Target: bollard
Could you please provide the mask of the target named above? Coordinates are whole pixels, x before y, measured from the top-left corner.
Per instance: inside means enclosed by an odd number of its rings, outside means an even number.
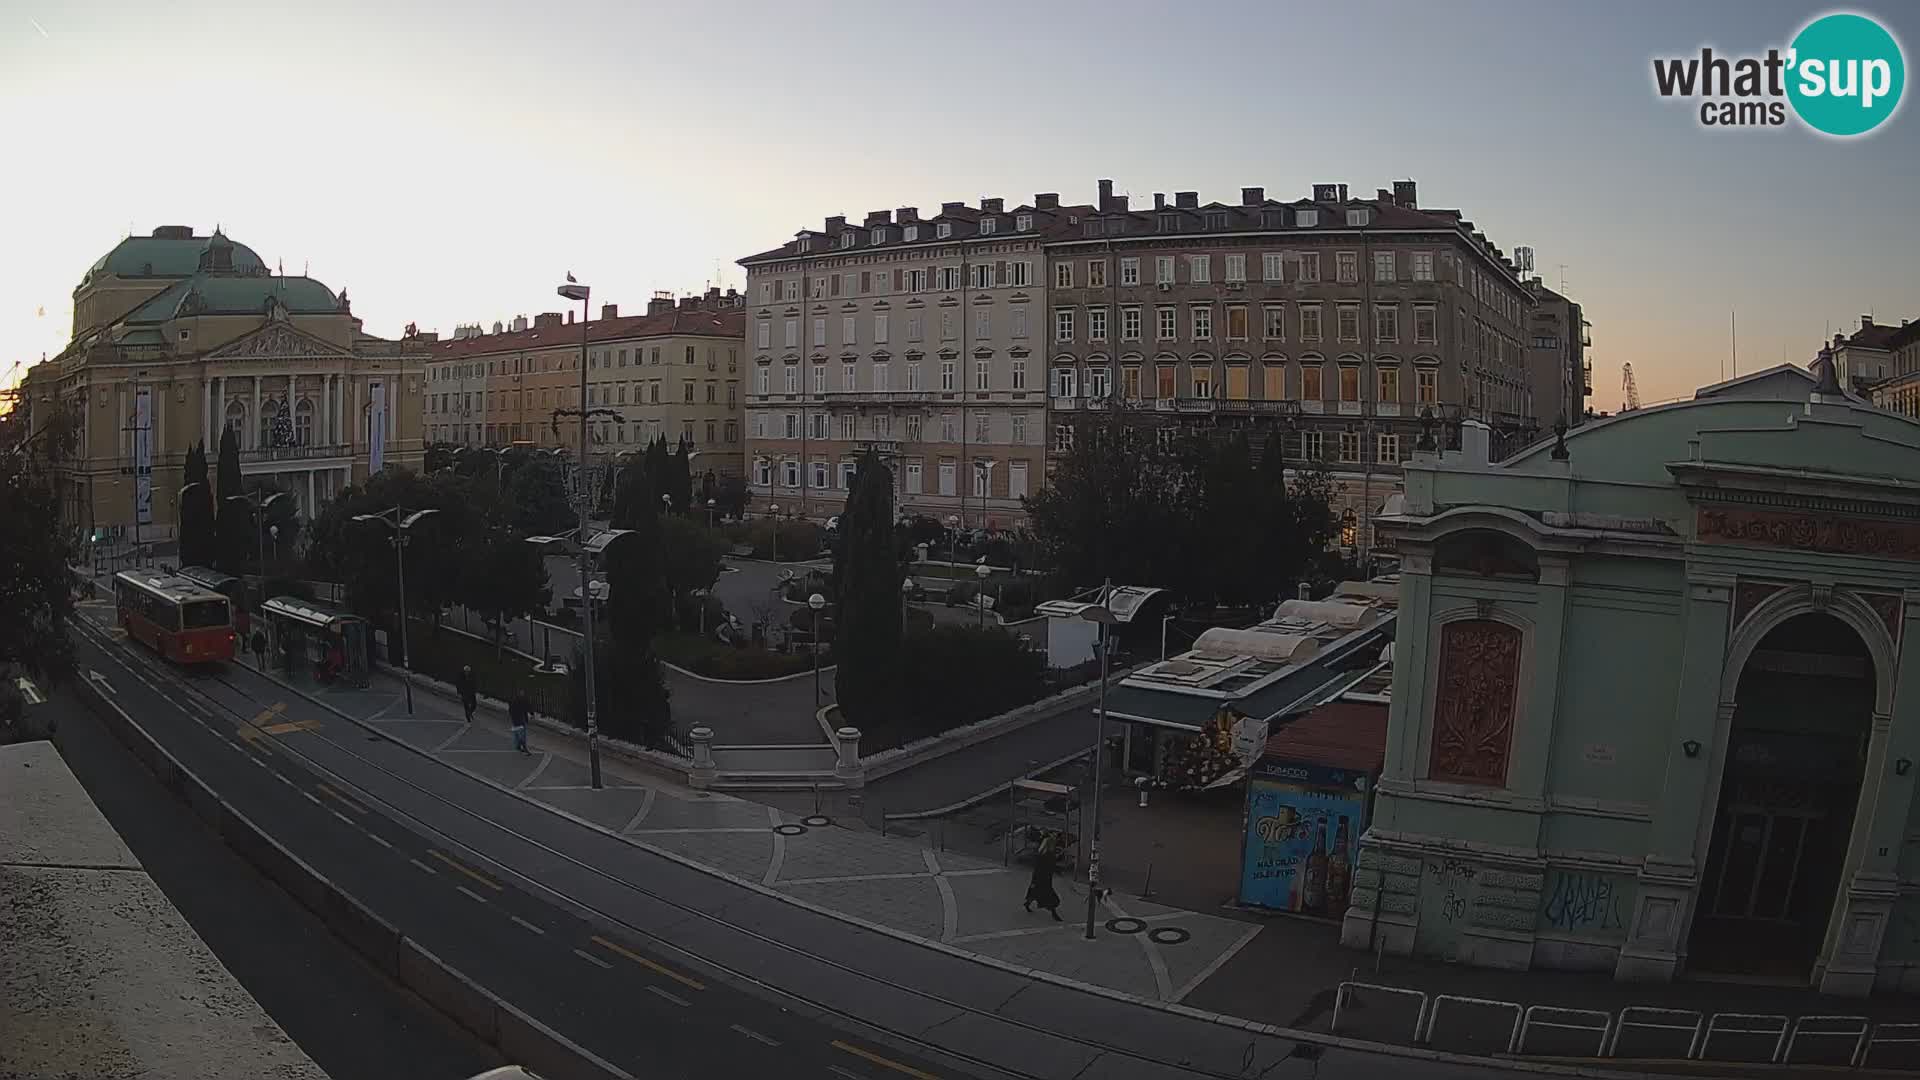
[[[1137,777],[1135,782],[1138,790],[1138,806],[1145,809],[1148,805],[1148,794],[1149,778],[1145,776]]]
[[[687,733],[692,746],[692,767],[689,774],[689,785],[698,789],[704,789],[711,785],[717,777],[717,769],[711,748],[714,732],[704,725],[695,727]]]
[[[843,787],[858,788],[864,785],[864,767],[860,759],[859,744],[861,733],[856,727],[844,726],[835,730],[834,739],[836,754],[835,775]]]

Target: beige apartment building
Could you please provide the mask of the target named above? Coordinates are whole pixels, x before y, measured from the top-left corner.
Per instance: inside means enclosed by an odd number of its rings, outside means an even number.
[[[870,212],[857,225],[838,215],[774,249],[738,260],[747,272],[747,481],[756,510],[770,505],[820,519],[840,512],[861,453],[876,449],[894,467],[898,511],[961,520],[968,527],[1003,528],[1023,519],[1022,499],[1042,484],[1046,460],[1047,240],[1078,224],[1087,207],[1062,207],[1056,194],[1040,194],[1029,204],[1008,208],[1002,198],[984,198],[977,207],[951,201],[924,219],[916,206]]]
[[[64,524],[86,532],[105,530],[150,542],[174,537],[185,458],[192,444],[204,441],[211,465],[224,429],[237,433],[242,475],[292,494],[300,514],[311,517],[330,496],[388,465],[420,466],[420,407],[424,342],[411,336],[395,342],[366,334],[346,299],[315,279],[272,273],[253,250],[220,233],[197,237],[189,226],[162,226],[147,236],[129,236],[89,267],[75,291],[71,342],[60,354],[30,368],[19,397],[33,431],[42,428],[57,410],[68,410],[79,425],[77,453],[54,470]]]
[[[484,334],[462,329],[452,339],[431,344],[423,417],[429,440],[472,446],[526,445],[570,448],[578,446],[578,420],[555,410],[578,410],[580,364],[584,332],[589,408],[605,412],[593,418],[588,429],[590,453],[613,453],[643,447],[657,438],[689,443],[695,453],[694,469],[722,476],[741,473],[743,299],[737,292],[711,289],[704,295],[676,299],[670,294],[656,293],[644,315],[621,316],[616,305],[604,305],[583,327],[571,314],[545,313]]]
[[[1076,416],[1123,401],[1167,428],[1247,429],[1258,454],[1269,431],[1280,431],[1288,460],[1328,462],[1338,488],[1345,546],[1371,550],[1370,520],[1396,490],[1430,411],[1437,439],[1448,439],[1463,418],[1485,421],[1512,441],[1535,437],[1555,422],[1538,410],[1543,391],[1528,363],[1526,334],[1534,297],[1509,260],[1457,210],[1422,209],[1412,180],[1358,199],[1342,184],[1316,184],[1308,197],[1277,201],[1257,187],[1242,188],[1237,203],[1201,202],[1196,191],[1153,196],[1151,206],[1135,207],[1103,179],[1097,205],[1075,226],[1047,239],[1049,444],[1056,452],[1072,447]]]

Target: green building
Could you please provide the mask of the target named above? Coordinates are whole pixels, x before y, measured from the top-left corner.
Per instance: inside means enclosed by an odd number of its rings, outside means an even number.
[[[1344,943],[1503,968],[1589,969],[1643,981],[1709,971],[1804,980],[1832,994],[1920,988],[1920,814],[1912,763],[1920,757],[1920,426],[1843,394],[1825,365],[1821,380],[1788,365],[1703,389],[1692,401],[1624,413],[1489,465],[1485,429],[1466,423],[1459,452],[1421,451],[1407,467],[1404,506],[1378,523],[1398,546],[1403,574],[1386,762],[1342,934]]]

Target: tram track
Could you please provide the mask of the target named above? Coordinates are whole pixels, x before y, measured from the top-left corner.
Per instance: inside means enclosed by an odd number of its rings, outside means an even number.
[[[316,729],[302,732],[380,775],[491,830],[656,904],[873,986],[873,993],[914,998],[1020,1035],[1070,1043],[1091,1056],[1081,1075],[1097,1078],[1100,1057],[1124,1059],[1133,1075],[1143,1066],[1168,1070],[1177,1075],[1232,1080],[1263,1075],[1291,1056],[1315,1058],[1335,1043],[1268,1035],[1293,1044],[1292,1051],[1254,1072],[1259,1036],[1240,1033],[1247,1042],[1241,1070],[1233,1072],[1207,1068],[1080,1034],[1034,1024],[856,967],[683,902],[591,864],[462,803],[420,785],[341,740]],[[693,966],[712,970],[731,981],[879,1034],[887,1040],[995,1077],[1047,1080],[1047,1075],[1002,1064],[866,1018],[849,1009],[817,1001],[774,984],[742,968],[686,949],[670,938],[520,872],[276,739],[273,751],[286,755],[317,776],[343,786],[414,830],[437,838],[515,880],[521,887],[645,941]],[[134,663],[192,700],[232,720],[246,742],[267,735],[254,716],[137,654]],[[204,675],[242,700],[253,701],[246,691],[220,671]],[[359,721],[345,718],[363,731],[426,757],[424,752]],[[113,656],[113,643],[92,628],[83,631],[97,648]],[[532,800],[522,800],[535,810],[577,824],[575,820]],[[600,828],[605,835],[657,855],[631,839]],[[488,782],[428,757],[430,762],[484,784]]]

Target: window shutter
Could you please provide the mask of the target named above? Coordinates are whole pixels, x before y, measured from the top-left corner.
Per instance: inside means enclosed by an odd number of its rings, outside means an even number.
[[[871,291],[871,273],[863,270],[860,274],[860,288],[863,293]]]
[[[994,265],[994,281],[996,285],[1005,285],[1008,280],[1006,267],[1007,265],[1006,260],[997,260]]]
[[[893,269],[892,288],[896,292],[903,290],[904,286],[904,270],[899,268]]]
[[[830,276],[830,296],[840,296],[840,276],[836,274]]]

